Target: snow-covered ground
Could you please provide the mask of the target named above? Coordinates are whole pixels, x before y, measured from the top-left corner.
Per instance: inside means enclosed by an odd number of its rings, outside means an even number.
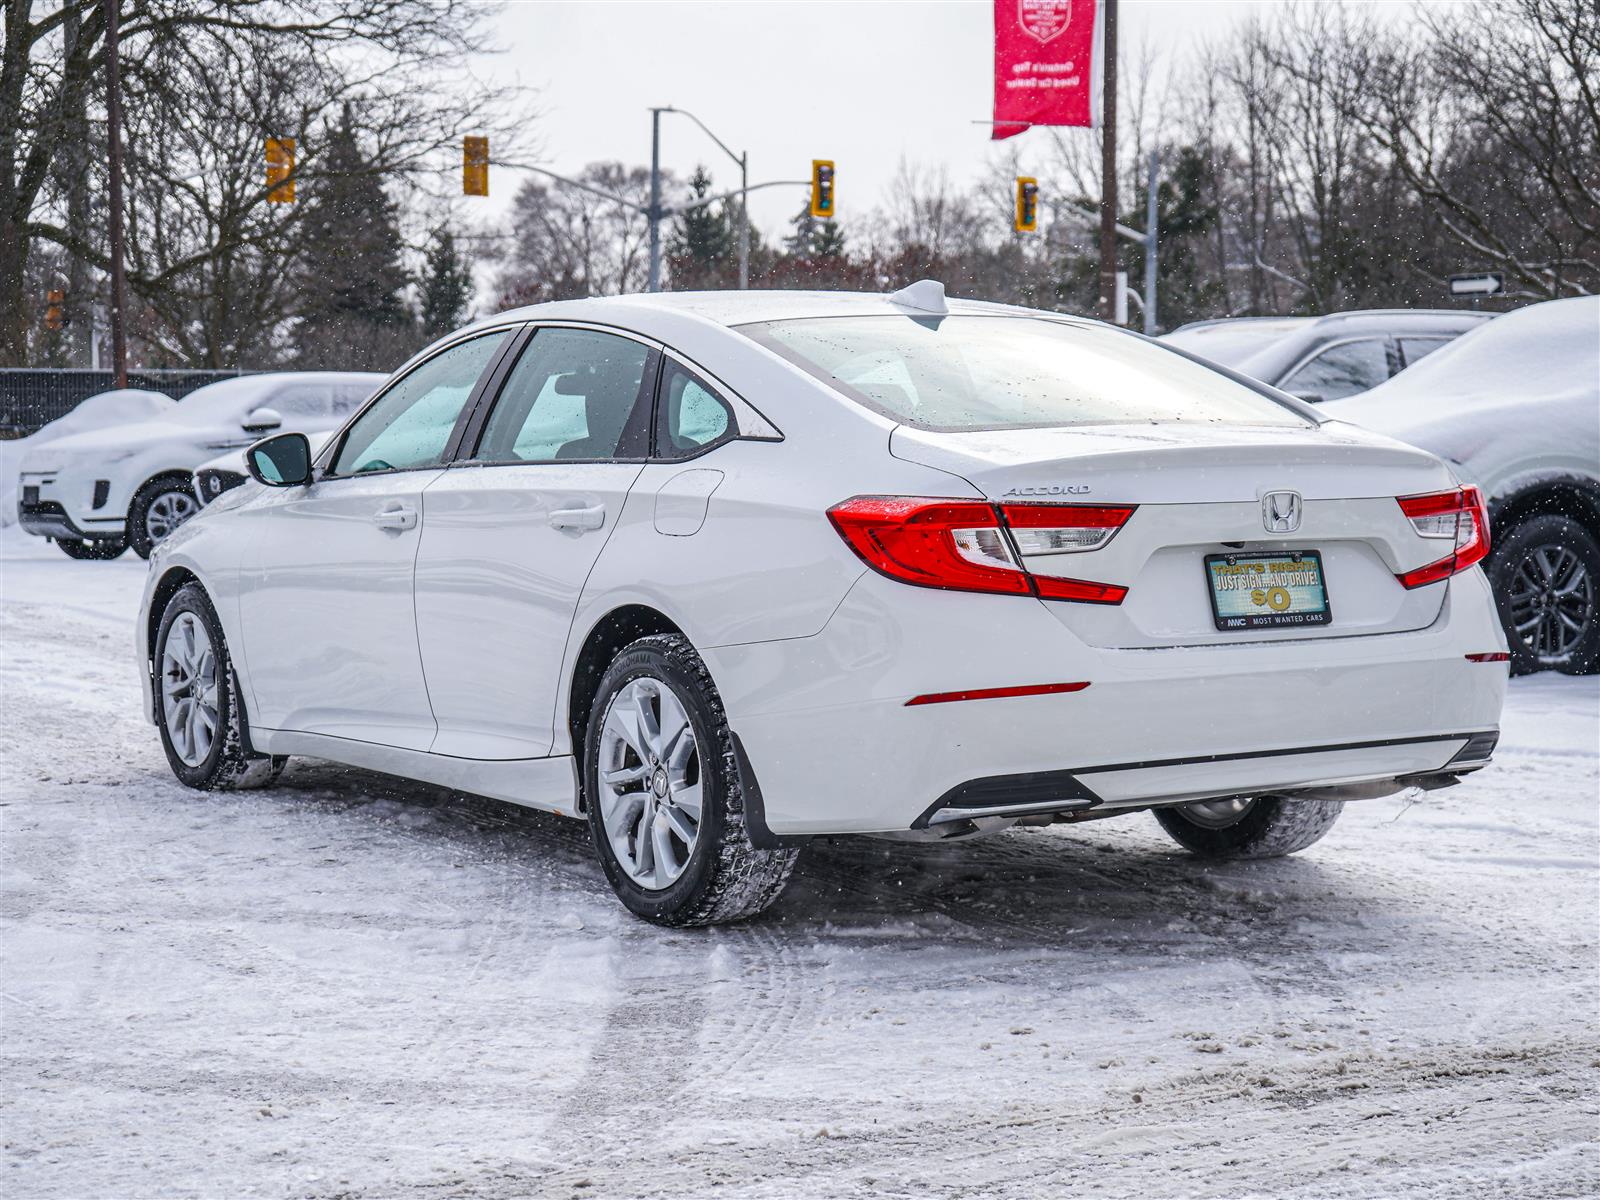
[[[0,1121],[6,1197],[896,1196],[1101,1197],[1587,1196],[1600,1192],[1600,887],[1600,686],[1550,675],[1515,682],[1494,767],[1441,794],[1352,805],[1326,840],[1295,859],[1217,867],[1184,858],[1145,816],[932,848],[857,841],[813,847],[786,897],[766,920],[742,928],[670,933],[631,919],[611,897],[579,824],[451,798],[442,791],[306,762],[270,792],[212,796],[181,789],[138,711],[130,628],[144,564],[75,562],[12,529],[0,536],[0,862]]]

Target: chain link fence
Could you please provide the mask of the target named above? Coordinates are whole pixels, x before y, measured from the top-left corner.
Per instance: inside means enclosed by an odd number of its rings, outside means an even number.
[[[20,438],[72,411],[83,399],[115,388],[115,374],[109,370],[20,368],[0,368],[0,438]],[[194,390],[217,381],[251,373],[241,370],[156,369],[128,371],[128,387],[161,392],[178,401]]]

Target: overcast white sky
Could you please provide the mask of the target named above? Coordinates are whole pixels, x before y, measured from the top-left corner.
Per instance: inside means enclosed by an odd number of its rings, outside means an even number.
[[[535,128],[544,166],[568,174],[599,158],[647,165],[650,152],[649,106],[670,105],[691,110],[734,149],[750,153],[751,181],[807,177],[812,157],[836,159],[841,223],[881,202],[901,158],[932,168],[942,165],[961,183],[980,172],[992,148],[1013,146],[1042,159],[1049,149],[1042,131],[991,144],[986,126],[992,98],[992,0],[746,0],[726,3],[511,0],[496,22],[506,52],[485,66],[495,75],[537,89],[542,116]],[[1207,38],[1220,36],[1254,13],[1267,13],[1287,0],[1121,0],[1123,54],[1147,42],[1169,62],[1183,61]],[[689,121],[668,114],[662,118],[663,164],[685,175],[704,162],[721,188],[737,185],[737,168]],[[771,236],[804,202],[805,189],[774,189],[751,197],[752,216]],[[524,174],[496,168],[483,215],[500,212]],[[1398,18],[1410,8],[1409,0],[1371,0]]]

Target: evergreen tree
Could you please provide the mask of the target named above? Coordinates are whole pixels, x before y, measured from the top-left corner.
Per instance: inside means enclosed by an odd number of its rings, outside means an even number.
[[[675,220],[668,244],[669,264],[673,287],[678,290],[722,286],[730,265],[736,263],[738,252],[736,228],[726,204],[706,204],[681,212]],[[711,192],[712,176],[700,165],[689,182],[693,201],[703,200]]]
[[[843,257],[845,253],[845,236],[834,219],[819,220],[811,214],[809,200],[791,221],[792,228],[784,243],[787,253],[793,258],[808,261]]]
[[[426,255],[424,275],[421,290],[421,331],[424,339],[430,341],[446,334],[466,322],[473,289],[473,279],[470,265],[459,253],[453,233],[446,227],[441,227],[435,234]]]
[[[330,129],[320,168],[309,182],[301,245],[301,295],[296,345],[301,365],[348,369],[390,369],[409,354],[415,340],[415,324],[403,295],[410,281],[401,257],[402,243],[395,204],[383,187],[382,165],[367,157],[361,146],[352,107],[345,104],[338,125]]]

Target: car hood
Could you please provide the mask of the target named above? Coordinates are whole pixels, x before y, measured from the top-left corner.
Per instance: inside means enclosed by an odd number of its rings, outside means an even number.
[[[219,437],[221,432],[162,421],[151,421],[111,426],[61,437],[29,449],[22,459],[21,470],[45,470],[58,469],[74,461],[89,459],[112,461],[165,442],[189,442],[214,434]]]

